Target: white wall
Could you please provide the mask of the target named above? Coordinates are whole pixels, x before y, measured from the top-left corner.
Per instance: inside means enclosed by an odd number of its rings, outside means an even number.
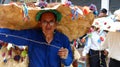
[[[62,5],[63,4],[67,1],[69,0],[61,0]]]

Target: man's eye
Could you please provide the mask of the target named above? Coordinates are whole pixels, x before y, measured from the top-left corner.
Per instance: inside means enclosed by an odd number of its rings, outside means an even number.
[[[54,25],[54,22],[50,22],[50,25]]]
[[[43,24],[47,24],[47,22],[43,22]]]
[[[52,26],[52,24],[53,26],[55,22],[51,21],[52,22],[41,22],[45,25],[47,25],[48,24]]]

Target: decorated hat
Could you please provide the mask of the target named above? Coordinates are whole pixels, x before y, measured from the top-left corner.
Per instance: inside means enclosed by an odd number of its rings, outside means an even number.
[[[36,20],[39,21],[43,13],[50,12],[56,15],[56,21],[59,22],[61,21],[62,15],[60,12],[54,9],[49,9],[51,10],[40,10],[36,15]]]

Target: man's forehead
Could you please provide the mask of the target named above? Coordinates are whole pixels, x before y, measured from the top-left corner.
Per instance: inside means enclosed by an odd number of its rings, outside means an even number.
[[[55,20],[55,15],[54,14],[50,12],[47,12],[43,14],[42,13],[41,20]]]
[[[43,13],[41,17],[43,16],[47,16],[45,15],[50,16],[55,16],[55,14],[51,12],[47,12]]]

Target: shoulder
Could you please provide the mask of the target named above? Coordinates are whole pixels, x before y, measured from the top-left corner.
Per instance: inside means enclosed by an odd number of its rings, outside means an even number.
[[[69,45],[70,47],[70,41],[68,37],[64,34],[60,32],[56,31],[55,32],[55,37],[54,35],[55,41],[56,41],[60,43],[63,47],[68,48]]]
[[[60,32],[56,31],[55,30],[55,35],[56,37],[64,40],[65,39],[69,39],[66,35]]]

